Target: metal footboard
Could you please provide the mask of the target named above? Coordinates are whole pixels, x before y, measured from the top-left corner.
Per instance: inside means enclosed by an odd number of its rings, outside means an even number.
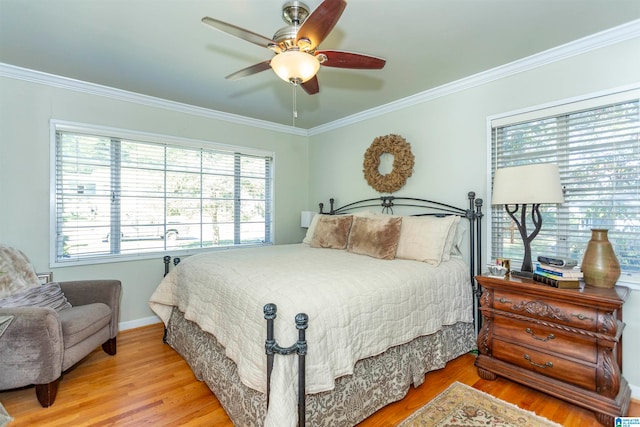
[[[271,376],[275,355],[289,355],[295,352],[298,354],[298,427],[305,427],[305,405],[306,371],[305,358],[307,353],[306,330],[308,326],[308,315],[304,313],[297,314],[295,318],[295,323],[298,330],[298,339],[296,343],[288,347],[282,347],[278,345],[274,337],[274,331],[273,326],[277,311],[277,306],[272,303],[264,305],[264,317],[267,321],[267,338],[265,342],[265,349],[267,356],[267,409],[269,405],[271,382]]]

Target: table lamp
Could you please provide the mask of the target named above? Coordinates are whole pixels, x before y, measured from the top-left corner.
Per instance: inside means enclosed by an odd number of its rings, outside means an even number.
[[[558,166],[550,163],[545,163],[503,168],[495,170],[492,195],[492,205],[504,205],[506,211],[518,228],[524,244],[524,258],[520,273],[512,270],[512,274],[517,276],[532,277],[533,271],[531,256],[531,243],[540,231],[542,224],[542,218],[539,208],[542,203],[563,203],[564,201]],[[527,212],[527,205],[531,205],[531,217],[534,229],[529,235],[527,232],[526,216]],[[520,210],[520,218],[515,217]]]

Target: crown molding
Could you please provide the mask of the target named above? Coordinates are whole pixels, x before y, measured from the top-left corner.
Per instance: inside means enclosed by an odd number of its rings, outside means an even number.
[[[308,134],[312,136],[392,112],[400,110],[481,85],[516,74],[530,70],[594,50],[626,41],[640,36],[640,19],[638,19],[617,27],[594,34],[577,40],[486,71],[439,86],[411,96],[360,112],[332,122],[309,129]]]
[[[99,96],[182,113],[229,122],[236,124],[296,135],[307,136],[307,129],[296,128],[276,123],[200,107],[127,91],[65,77],[24,68],[0,62],[0,77],[6,77],[73,91]]]
[[[296,128],[276,123],[190,105],[149,96],[19,67],[0,62],[0,76],[31,82],[134,103],[233,123],[267,130],[303,136],[312,136],[416,105],[526,71],[591,51],[635,38],[640,37],[640,19],[627,23],[530,56],[423,92],[364,111],[309,129]]]

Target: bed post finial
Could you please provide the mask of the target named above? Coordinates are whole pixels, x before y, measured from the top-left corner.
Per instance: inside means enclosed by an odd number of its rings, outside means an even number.
[[[269,320],[274,319],[275,319],[277,311],[277,306],[273,303],[269,303],[264,306],[263,310],[265,319]]]
[[[298,352],[298,354],[302,355],[306,355],[307,351],[306,339],[304,331],[308,328],[308,323],[309,319],[307,314],[303,313],[298,313],[295,318],[296,327],[299,331]]]
[[[296,328],[299,329],[307,329],[308,325],[308,315],[304,313],[298,313],[295,318]]]
[[[329,212],[332,216],[335,213],[334,206],[335,199],[334,198],[330,198],[329,203],[330,201],[330,212]]]
[[[164,276],[166,276],[169,272],[169,263],[170,265],[171,256],[167,255],[163,257],[164,267]]]

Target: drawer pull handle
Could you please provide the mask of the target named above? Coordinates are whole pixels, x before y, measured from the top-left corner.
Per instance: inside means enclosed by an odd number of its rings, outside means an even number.
[[[589,320],[593,321],[594,320],[593,317],[586,316],[580,313],[581,314],[571,314],[571,316],[576,317],[580,320]]]
[[[531,337],[537,340],[541,341],[546,342],[555,338],[555,335],[553,334],[549,334],[547,337],[543,338],[536,336],[534,332],[529,328],[527,328],[526,327],[525,332],[531,335]]]
[[[510,303],[513,302],[503,297],[501,297],[498,301],[501,303]]]
[[[548,367],[551,368],[553,367],[553,363],[549,361],[547,362],[543,365],[532,361],[530,356],[528,354],[524,354],[524,359],[526,360],[532,365],[536,367],[542,368],[544,369]]]

